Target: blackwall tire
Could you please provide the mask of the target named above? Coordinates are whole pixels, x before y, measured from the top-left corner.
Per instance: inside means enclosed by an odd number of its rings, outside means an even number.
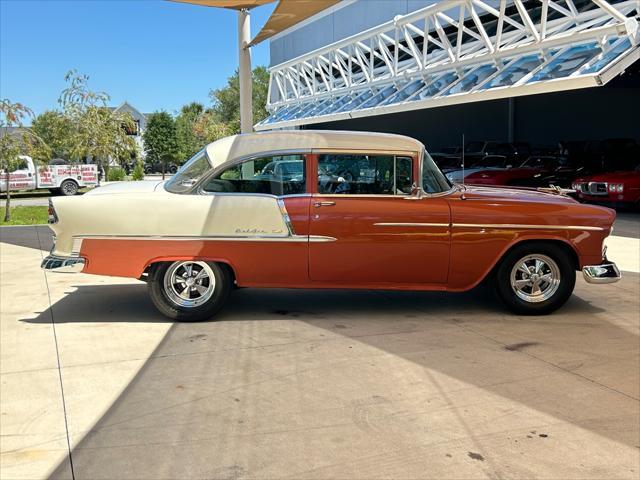
[[[73,196],[77,194],[79,189],[78,185],[75,181],[67,179],[62,182],[59,190],[62,195],[67,196]]]
[[[547,315],[561,307],[570,297],[575,286],[575,267],[571,258],[566,250],[555,244],[540,242],[535,242],[517,246],[507,253],[501,261],[495,276],[497,294],[504,304],[514,313],[521,315]]]
[[[150,269],[147,283],[149,294],[154,305],[162,314],[173,320],[184,322],[194,322],[208,320],[214,317],[221,309],[227,301],[233,285],[233,280],[229,271],[226,267],[216,263],[193,261],[180,261],[154,264]],[[184,288],[188,290],[186,294]]]

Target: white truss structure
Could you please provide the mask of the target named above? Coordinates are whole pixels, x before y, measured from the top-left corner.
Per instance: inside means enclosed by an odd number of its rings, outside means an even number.
[[[278,128],[493,99],[603,85],[640,58],[640,34],[637,17],[640,13],[640,0],[617,1],[592,0],[446,0],[404,16],[274,67],[270,70],[269,99],[267,107],[272,115],[255,126],[257,130]]]

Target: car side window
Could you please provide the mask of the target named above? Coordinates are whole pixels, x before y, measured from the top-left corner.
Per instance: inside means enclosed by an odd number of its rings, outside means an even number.
[[[231,166],[215,175],[212,179],[208,180],[203,187],[203,191],[215,193],[227,192],[240,193],[257,193],[277,195],[288,195],[305,193],[305,156],[300,154],[292,155],[270,156],[250,159],[238,164]]]
[[[345,154],[321,154],[318,159],[318,192],[322,194],[370,194],[393,195],[406,195],[411,193],[412,187],[412,157],[387,155]]]

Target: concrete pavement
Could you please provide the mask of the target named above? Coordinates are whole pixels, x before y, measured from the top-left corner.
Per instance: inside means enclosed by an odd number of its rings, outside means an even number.
[[[622,282],[594,287],[579,278],[574,296],[562,310],[548,317],[519,317],[508,314],[486,289],[463,294],[261,290],[239,289],[216,322],[172,324],[155,312],[140,282],[83,275],[44,274],[37,268],[49,240],[46,227],[11,233],[4,228],[0,245],[0,384],[0,478],[73,478],[78,479],[263,478],[638,478],[640,457],[639,345],[640,321],[640,240],[612,236],[609,256],[625,270]]]

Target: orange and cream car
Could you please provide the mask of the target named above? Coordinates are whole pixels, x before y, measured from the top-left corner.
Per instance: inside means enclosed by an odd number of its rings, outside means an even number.
[[[440,173],[422,143],[404,136],[356,132],[286,131],[231,136],[207,145],[166,182],[129,182],[100,187],[80,197],[52,199],[49,219],[56,236],[55,246],[41,267],[54,271],[80,271],[90,274],[129,277],[146,281],[154,303],[162,313],[176,320],[200,320],[211,318],[222,306],[234,287],[321,288],[465,291],[490,278],[500,298],[512,311],[523,314],[548,314],[562,305],[573,291],[577,269],[589,283],[611,283],[621,278],[617,267],[603,256],[603,240],[609,235],[615,215],[611,209],[581,204],[563,195],[538,191],[453,185]]]

